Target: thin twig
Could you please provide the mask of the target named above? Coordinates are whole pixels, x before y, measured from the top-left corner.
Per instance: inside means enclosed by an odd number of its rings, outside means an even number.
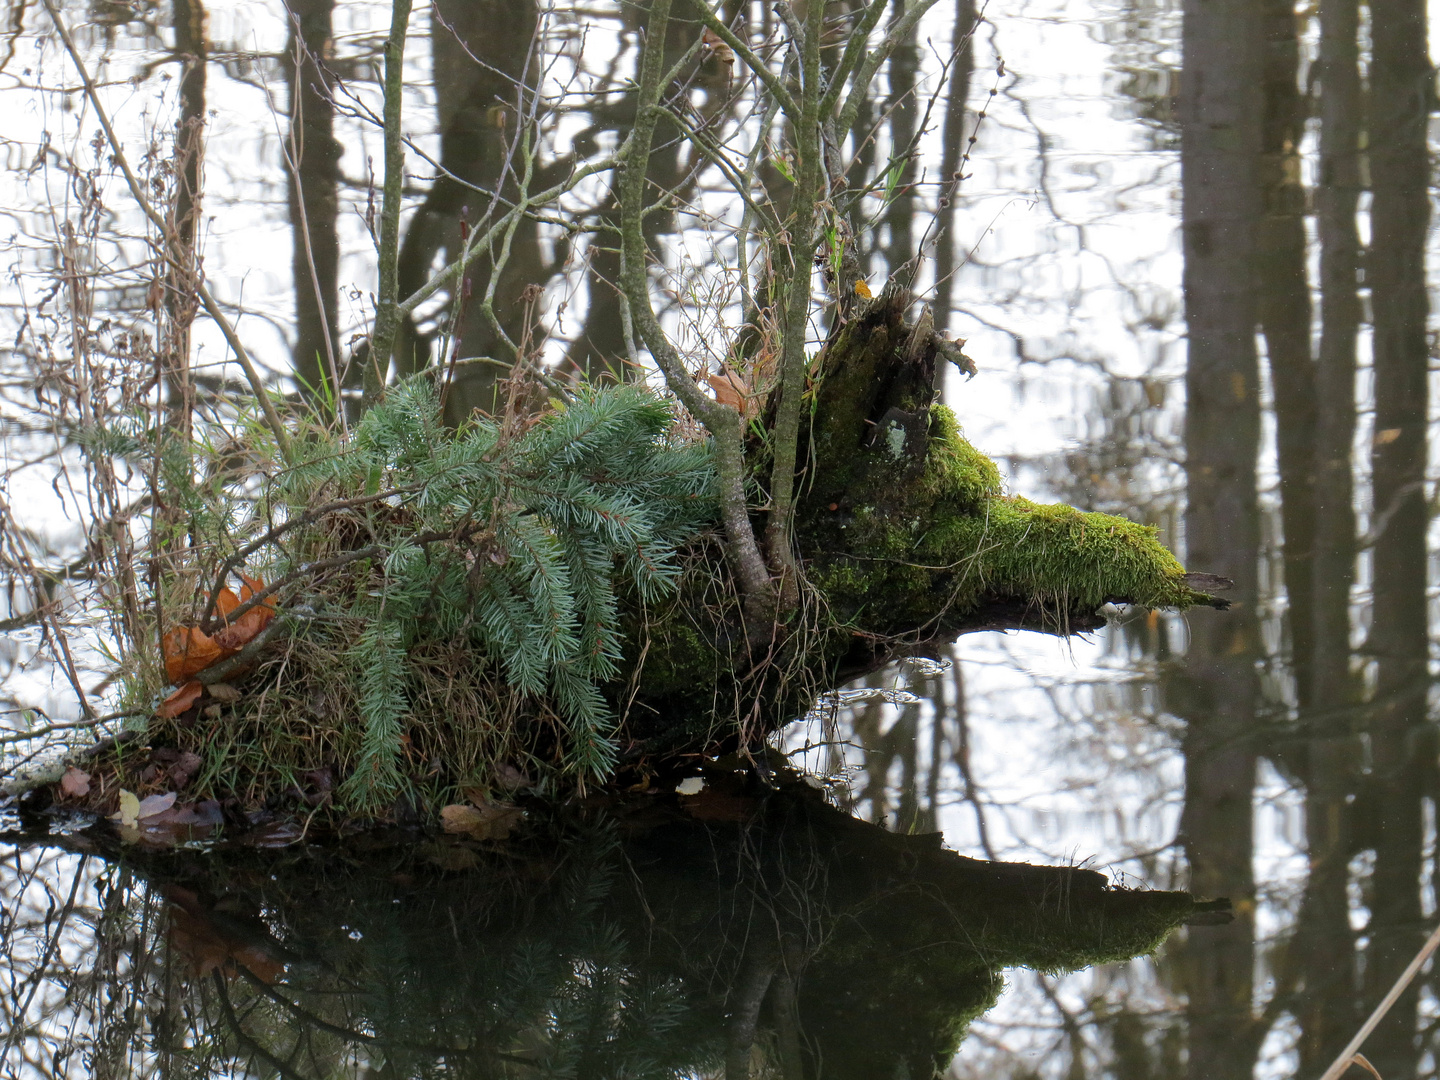
[[[42,0],[71,60],[80,76],[86,95],[95,111],[116,163],[120,168],[131,194],[146,216],[166,240],[166,251],[170,251],[170,226],[149,201],[139,180],[132,170],[119,139],[100,100],[96,86],[53,0]],[[271,400],[257,369],[227,316],[216,302],[203,282],[196,282],[197,293],[207,313],[216,323],[235,354],[257,399],[284,458],[289,461],[292,455],[290,438]]]
[[[1419,951],[1357,1033],[1319,1080],[1337,1080],[1353,1062],[1360,1047],[1409,985],[1424,964],[1440,945],[1440,925],[1437,925]]]
[[[42,727],[0,736],[0,745],[14,744],[45,737],[56,732],[91,728],[122,719],[145,714],[142,710],[131,709],[76,721],[53,722]]]

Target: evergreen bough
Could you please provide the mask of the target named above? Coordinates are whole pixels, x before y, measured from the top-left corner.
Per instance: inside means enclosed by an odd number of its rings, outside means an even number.
[[[173,484],[190,544],[172,553],[166,596],[195,595],[195,605],[169,611],[167,625],[192,624],[226,554],[242,569],[286,584],[275,600],[296,636],[284,655],[266,654],[267,680],[248,684],[231,720],[152,722],[152,737],[198,751],[207,761],[200,785],[252,798],[299,784],[320,767],[337,770],[339,803],[349,814],[380,814],[418,786],[486,785],[504,758],[543,747],[548,764],[583,785],[605,779],[614,766],[616,713],[601,687],[621,675],[624,643],[619,595],[650,605],[674,591],[681,569],[676,551],[715,517],[714,463],[709,443],[676,434],[674,403],[639,385],[580,386],[534,410],[473,417],[457,429],[446,426],[431,380],[421,375],[391,390],[346,437],[312,434],[304,462],[281,470],[263,494],[245,482]]]
[[[446,428],[430,381],[421,377],[397,389],[361,422],[349,452],[329,461],[341,489],[407,489],[403,524],[387,542],[380,581],[356,599],[358,613],[370,620],[349,655],[361,672],[359,700],[364,737],[360,759],[342,794],[372,808],[393,799],[403,784],[398,762],[409,705],[405,692],[407,652],[421,637],[462,638],[501,663],[509,684],[526,696],[548,698],[565,722],[565,767],[583,781],[604,779],[614,764],[613,713],[597,685],[618,675],[623,652],[616,589],[621,580],[649,603],[672,591],[679,570],[674,551],[714,514],[713,467],[708,445],[673,439],[673,405],[639,385],[586,387],[528,419],[476,417],[457,431]],[[421,544],[417,539],[439,535],[448,539]]]

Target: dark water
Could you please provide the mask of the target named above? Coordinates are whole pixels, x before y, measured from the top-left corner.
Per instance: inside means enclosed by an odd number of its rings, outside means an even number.
[[[719,1076],[752,1014],[769,1076],[926,1076],[945,1033],[1008,985],[943,1074],[959,1077],[1307,1077],[1320,1075],[1418,949],[1435,920],[1435,800],[1440,783],[1431,653],[1430,285],[1433,254],[1428,13],[1415,1],[1268,3],[989,5],[968,49],[951,50],[974,9],[942,1],[880,78],[856,125],[878,132],[875,155],[919,139],[900,194],[862,235],[871,285],[914,256],[934,219],[942,228],[919,277],[983,371],[947,394],[974,442],[1006,460],[1011,490],[1154,522],[1191,568],[1234,578],[1232,610],[1175,617],[1123,611],[1094,642],[983,634],[957,644],[950,667],[891,671],[871,682],[912,695],[856,699],[785,734],[784,748],[827,781],[829,800],[890,832],[859,830],[812,795],[721,789],[709,816],[605,806],[533,826],[513,851],[269,851],[226,866],[197,852],[116,862],[72,849],[13,846],[2,862],[5,1076],[138,1074]],[[133,136],[206,119],[206,271],[270,367],[318,384],[367,317],[367,165],[380,141],[334,101],[374,101],[375,51],[389,16],[380,6],[307,0],[279,8],[119,5],[66,9],[106,74]],[[541,18],[531,3],[440,4],[481,65],[418,12],[409,106],[418,141],[450,178],[414,156],[401,292],[458,239],[460,213],[500,169],[497,105]],[[73,207],[63,164],[94,132],[38,11],[15,6],[6,76],[9,255],[22,272],[48,266],[47,230]],[[522,228],[501,298],[544,280],[550,358],[597,372],[625,353],[612,252]],[[992,878],[933,849],[934,832],[964,856],[1101,869],[1115,880],[1232,899],[1234,922],[1185,928],[1152,958],[1048,976],[1105,954],[1081,876],[1059,869]],[[596,80],[555,123],[556,145],[583,157],[611,144],[631,119],[614,87],[633,61],[634,9],[606,4],[547,17],[547,49],[581,60]],[[1384,1080],[1435,1075],[1440,995],[1424,971],[1363,1048]],[[412,352],[485,355],[490,327],[434,308],[411,329]],[[22,706],[54,701],[35,641],[11,641],[5,693]],[[652,179],[704,209],[713,194],[679,154],[657,156]],[[137,228],[116,193],[103,256],[120,265]],[[692,217],[656,216],[655,234],[698,263]],[[144,274],[123,274],[107,299],[117,313],[144,307]],[[611,210],[602,187],[579,192],[573,211],[601,221]],[[714,71],[695,87],[696,109],[723,107]],[[6,318],[22,322],[25,277],[11,281]],[[490,383],[477,368],[464,400],[484,402]],[[297,100],[295,170],[281,163]],[[931,102],[939,63],[954,54],[952,78]],[[760,5],[734,5],[758,27],[774,17]],[[313,260],[292,240],[304,219]]]

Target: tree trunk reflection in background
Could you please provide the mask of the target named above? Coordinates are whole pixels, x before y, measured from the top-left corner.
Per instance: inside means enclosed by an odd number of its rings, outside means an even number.
[[[1296,996],[1294,1008],[1300,1029],[1299,1056],[1302,1069],[1315,1074],[1324,1069],[1350,1038],[1358,1022],[1354,944],[1349,921],[1347,888],[1353,844],[1349,800],[1359,776],[1358,686],[1351,672],[1350,596],[1356,551],[1351,452],[1355,431],[1356,353],[1361,310],[1357,289],[1359,246],[1356,215],[1360,185],[1361,94],[1358,43],[1358,0],[1323,0],[1319,9],[1320,163],[1314,199],[1320,248],[1320,334],[1315,379],[1315,435],[1313,443],[1312,661],[1307,672],[1295,669],[1303,744],[1297,769],[1305,783],[1309,872],[1292,942],[1282,956],[1280,982]],[[1300,616],[1291,608],[1292,625]]]
[[[1427,184],[1430,171],[1426,132],[1433,77],[1425,52],[1426,18],[1423,0],[1381,0],[1370,4],[1373,50],[1368,101],[1370,175],[1372,180],[1371,243],[1365,266],[1373,309],[1375,414],[1372,466],[1371,530],[1374,535],[1372,621],[1365,648],[1375,666],[1373,706],[1368,715],[1372,761],[1361,826],[1375,855],[1363,994],[1366,1012],[1384,995],[1426,936],[1420,896],[1424,838],[1422,799],[1434,793],[1435,738],[1427,713],[1428,664],[1425,466],[1427,457],[1428,369],[1424,251],[1429,215]],[[1387,1080],[1414,1077],[1420,1056],[1416,1028],[1419,987],[1412,985],[1377,1030],[1371,1059]]]
[[[1189,863],[1191,887],[1203,895],[1231,897],[1237,917],[1230,925],[1191,932],[1183,957],[1189,1032],[1188,1075],[1194,1080],[1228,1080],[1249,1075],[1258,1046],[1253,1019],[1254,913],[1252,798],[1256,769],[1259,513],[1255,480],[1260,418],[1255,330],[1259,313],[1253,285],[1255,242],[1262,209],[1260,182],[1262,44],[1259,11],[1245,0],[1187,0],[1184,9],[1184,63],[1181,86],[1184,295],[1188,328],[1185,447],[1188,487],[1185,527],[1185,562],[1235,580],[1230,612],[1192,615],[1188,664],[1171,684],[1170,705],[1184,719],[1185,791],[1180,831]]]
[[[288,0],[289,33],[283,65],[288,87],[289,124],[286,173],[287,199],[293,236],[291,264],[296,313],[293,361],[296,375],[319,401],[339,401],[333,377],[337,375],[349,386],[359,386],[361,372],[341,373],[337,338],[339,246],[338,228],[341,146],[334,134],[333,78],[325,66],[332,49],[334,0]]]

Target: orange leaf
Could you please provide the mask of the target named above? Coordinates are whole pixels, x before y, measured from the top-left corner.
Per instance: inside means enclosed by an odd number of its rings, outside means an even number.
[[[163,719],[175,718],[187,711],[200,697],[204,689],[203,685],[197,680],[191,680],[169,695],[156,710],[156,716]]]
[[[244,614],[232,625],[223,628],[216,633],[214,640],[219,646],[232,653],[240,649],[257,635],[272,615],[262,607],[257,607]]]
[[[274,616],[276,612],[274,597],[267,597],[240,617],[234,624],[224,628],[215,635],[215,641],[224,648],[237,651],[257,636]],[[266,588],[263,579],[249,577],[240,572],[243,583],[239,599],[242,604]]]
[[[217,596],[215,604],[215,613],[222,619],[228,618],[231,611],[238,607],[241,601],[230,588],[224,587]]]
[[[240,592],[240,598],[242,602],[249,599],[266,588],[263,579],[249,577],[242,572],[238,574],[244,583]],[[273,613],[276,609],[275,600],[273,596],[263,600],[257,605],[257,609],[265,609]]]
[[[165,635],[162,644],[167,676],[171,681],[177,683],[201,671],[227,654],[225,648],[196,627],[176,627]]]
[[[714,392],[717,403],[734,409],[743,413],[746,399],[749,393],[749,388],[745,381],[723,364],[720,373],[708,375],[708,382]]]

